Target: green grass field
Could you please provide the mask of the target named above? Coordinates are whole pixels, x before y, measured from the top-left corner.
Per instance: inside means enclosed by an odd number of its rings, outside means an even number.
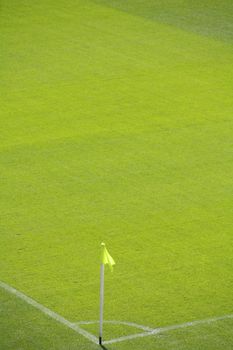
[[[25,0],[2,0],[0,7],[0,97],[1,130],[0,161],[1,167],[0,238],[0,279],[71,322],[99,320],[99,283],[100,244],[103,240],[117,263],[113,274],[106,269],[105,284],[105,319],[131,322],[153,328],[170,326],[233,314],[233,102],[233,0],[56,0],[29,1]],[[96,350],[100,347],[71,329],[49,317],[19,298],[0,287],[0,350]],[[105,345],[107,350],[233,350],[233,317],[214,321]],[[125,325],[106,323],[104,335],[106,340],[137,333],[139,329]],[[98,324],[81,326],[98,337]]]

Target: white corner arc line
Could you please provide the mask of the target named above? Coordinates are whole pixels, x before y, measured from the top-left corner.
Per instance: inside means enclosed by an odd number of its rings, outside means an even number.
[[[0,282],[0,287],[11,294],[15,295],[18,298],[24,301],[28,304],[32,306],[46,315],[60,323],[68,327],[86,338],[96,344],[98,344],[98,338],[93,335],[80,327],[78,325],[67,320],[65,318],[39,303],[34,300],[16,289],[12,287],[1,281]]]
[[[181,324],[174,325],[157,328],[156,328],[151,331],[149,331],[132,335],[120,337],[115,339],[112,339],[108,341],[105,341],[104,344],[111,344],[124,341],[133,339],[141,337],[146,337],[174,330],[184,328],[197,326],[203,324],[208,324],[227,319],[233,319],[233,314],[231,314],[227,315],[219,316],[207,319],[199,320],[188,322]]]
[[[133,335],[124,336],[117,338],[106,341],[103,342],[104,345],[111,344],[112,344],[125,341],[134,339],[144,337],[151,336],[157,334],[154,332],[141,332],[143,333],[131,334]],[[158,332],[159,334],[159,331]]]
[[[123,325],[139,329],[143,330],[146,332],[150,332],[154,331],[154,328],[153,328],[139,324],[137,324],[133,322],[122,321],[112,320],[104,320],[103,323],[106,324],[110,324]],[[81,321],[75,322],[75,324],[80,325],[86,325],[97,324],[100,322],[96,320],[97,321],[92,320],[94,321]]]

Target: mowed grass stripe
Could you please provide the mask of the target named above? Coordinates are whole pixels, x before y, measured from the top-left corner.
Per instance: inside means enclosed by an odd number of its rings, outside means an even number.
[[[86,1],[51,1],[32,4],[26,1],[4,3],[2,9],[1,40],[3,44],[3,56],[1,92],[4,98],[1,104],[2,150],[0,157],[1,165],[1,278],[72,321],[94,319],[98,316],[99,257],[98,244],[104,240],[110,246],[117,263],[115,274],[107,276],[105,318],[120,319],[152,326],[183,323],[187,320],[231,313],[232,309],[232,162],[232,47],[225,43],[126,13]],[[153,340],[145,340],[144,345],[151,349],[157,349]],[[230,338],[221,327],[219,336],[226,340]],[[224,24],[224,10],[220,15]],[[143,347],[140,340],[136,346]]]
[[[126,1],[122,0],[92,0],[98,4],[104,4],[105,6],[109,6],[124,12],[143,17],[150,20],[175,26],[182,29],[212,38],[216,40],[220,40],[232,45],[233,41],[233,35],[232,37],[233,27],[232,21],[233,15],[233,6],[231,0],[219,1],[206,0],[205,2],[198,0],[194,2],[190,0],[183,1],[179,0],[175,2],[172,0],[166,0],[162,2],[151,1],[129,0]]]

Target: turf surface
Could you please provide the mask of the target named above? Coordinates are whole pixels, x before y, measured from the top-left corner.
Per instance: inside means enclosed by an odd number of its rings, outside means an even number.
[[[1,264],[0,279],[74,322],[98,319],[99,257],[99,243],[104,240],[117,263],[114,274],[106,273],[106,292],[105,319],[134,322],[152,327],[158,327],[233,313],[232,291],[233,243],[232,233],[233,153],[232,103],[233,75],[233,11],[231,1],[194,1],[142,1],[72,0],[10,1],[2,0],[0,11],[1,64],[0,68],[1,118],[1,197],[0,210]],[[98,347],[1,290],[0,297],[0,349],[25,350],[97,349]],[[232,320],[225,320],[217,323],[111,345],[107,349],[194,350],[233,349]],[[127,331],[111,327],[106,331],[114,336]]]

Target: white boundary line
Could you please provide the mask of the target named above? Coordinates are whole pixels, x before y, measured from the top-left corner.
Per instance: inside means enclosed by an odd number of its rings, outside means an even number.
[[[156,328],[155,329],[134,323],[130,322],[120,321],[105,321],[105,323],[118,324],[126,325],[140,329],[145,330],[145,332],[134,334],[113,339],[108,341],[104,341],[103,344],[111,344],[128,340],[155,335],[155,334],[167,332],[173,330],[196,326],[198,325],[211,323],[226,319],[233,319],[233,313],[228,315],[224,315],[207,319],[193,321],[180,324]],[[86,324],[91,324],[98,323],[98,321],[82,321],[73,323],[65,319],[65,318],[49,309],[21,292],[3,282],[0,281],[0,287],[9,293],[14,295],[40,311],[51,318],[73,330],[86,338],[96,344],[98,344],[98,338],[92,334],[80,327],[79,325]]]
[[[93,335],[80,327],[74,323],[71,322],[67,320],[63,317],[49,309],[41,304],[40,304],[31,298],[21,292],[10,286],[0,281],[0,287],[10,293],[14,295],[18,298],[24,301],[40,311],[46,315],[52,318],[58,322],[72,329],[76,332],[83,336],[94,343],[98,344],[98,338]]]

